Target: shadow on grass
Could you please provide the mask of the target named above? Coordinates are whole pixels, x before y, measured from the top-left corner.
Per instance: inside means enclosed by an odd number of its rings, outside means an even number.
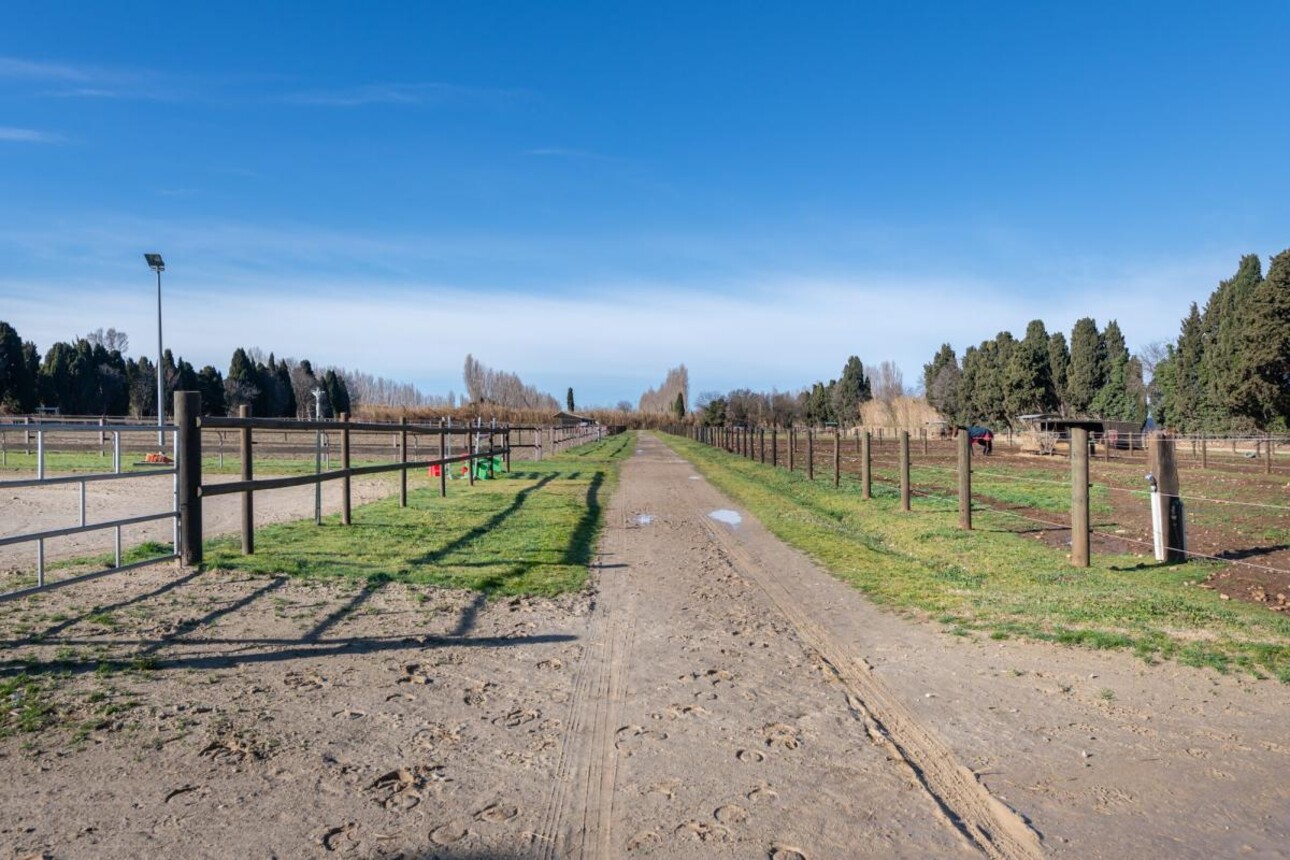
[[[529,496],[560,476],[559,472],[545,475],[533,485],[518,492],[511,504],[491,517],[485,522],[470,529],[444,546],[418,557],[411,559],[409,563],[414,565],[434,564],[475,541],[486,536],[488,532],[498,527],[521,509]]]

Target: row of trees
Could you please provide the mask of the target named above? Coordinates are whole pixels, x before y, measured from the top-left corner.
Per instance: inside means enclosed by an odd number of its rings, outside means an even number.
[[[555,411],[560,407],[554,397],[522,382],[518,374],[492,369],[468,354],[464,361],[463,377],[469,402],[476,404],[489,404],[506,408],[521,409],[537,409]],[[567,398],[572,411],[572,388]]]
[[[1019,414],[1055,413],[1067,416],[1093,416],[1111,420],[1142,422],[1146,417],[1146,391],[1141,360],[1131,355],[1118,323],[1112,319],[1101,332],[1093,318],[1082,318],[1073,327],[1069,344],[1063,332],[1049,334],[1042,319],[1029,322],[1024,338],[1018,340],[1006,330],[966,351],[960,363],[951,345],[944,344],[924,369],[923,381],[927,400],[949,421],[958,424],[981,422],[1009,427]]]
[[[1265,278],[1258,255],[1243,256],[1233,277],[1218,284],[1202,311],[1194,302],[1182,323],[1178,341],[1158,349],[1150,391],[1154,414],[1159,422],[1184,432],[1236,432],[1290,429],[1290,249],[1272,258]]]
[[[1112,319],[1101,332],[1092,318],[1078,320],[1068,342],[1062,332],[1048,333],[1042,320],[1033,320],[1020,341],[1007,331],[966,350],[960,362],[950,344],[944,344],[924,369],[925,398],[948,420],[960,424],[982,422],[1010,426],[1018,415],[1046,413],[1142,423],[1150,410],[1158,424],[1183,432],[1238,432],[1256,430],[1285,430],[1290,422],[1290,250],[1272,259],[1266,279],[1257,255],[1243,257],[1233,277],[1220,283],[1202,310],[1193,302],[1176,344],[1150,344],[1138,355],[1131,355],[1119,325]]]
[[[688,371],[683,363],[677,367],[669,369],[661,386],[657,389],[651,388],[642,394],[639,400],[638,409],[644,415],[669,415],[679,420],[685,417],[690,400]]]
[[[55,408],[63,414],[143,417],[157,414],[156,366],[147,357],[127,358],[128,338],[123,332],[97,330],[70,342],[56,342],[41,359],[35,343],[22,341],[14,326],[0,321],[0,412],[15,414],[35,412],[38,408]],[[161,358],[165,409],[170,410],[175,390],[199,391],[204,415],[224,415],[247,403],[256,415],[270,417],[311,417],[319,406],[324,417],[350,411],[358,404],[351,396],[345,372],[332,367],[317,372],[308,360],[265,358],[260,350],[237,348],[232,355],[227,377],[210,364],[199,369],[166,349]]]
[[[808,425],[838,424],[845,426],[859,423],[864,405],[876,399],[886,403],[893,402],[905,393],[902,374],[896,365],[889,361],[867,366],[856,356],[849,356],[838,379],[818,382],[797,392],[759,392],[748,389],[737,389],[724,394],[717,392],[703,392],[698,399],[699,420],[706,425],[768,425],[791,426],[804,423]]]

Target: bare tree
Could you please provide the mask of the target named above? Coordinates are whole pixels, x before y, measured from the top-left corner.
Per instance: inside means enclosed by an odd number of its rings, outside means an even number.
[[[83,338],[92,346],[101,346],[109,352],[118,351],[123,355],[128,352],[129,337],[124,331],[119,331],[114,328],[109,328],[105,331],[102,327],[87,334]]]

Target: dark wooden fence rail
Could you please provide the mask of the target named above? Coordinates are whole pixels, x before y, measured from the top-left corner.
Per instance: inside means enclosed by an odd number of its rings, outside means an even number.
[[[247,555],[254,552],[254,492],[310,485],[320,488],[324,482],[341,480],[341,524],[351,523],[351,478],[396,472],[400,474],[399,505],[407,506],[407,471],[437,467],[441,497],[447,494],[448,467],[463,462],[471,485],[475,482],[477,462],[502,457],[509,471],[515,437],[528,433],[530,441],[527,446],[541,458],[602,437],[605,429],[596,425],[561,428],[524,427],[492,424],[417,424],[402,420],[397,424],[352,421],[343,413],[337,422],[252,417],[246,406],[238,417],[199,417],[200,399],[195,392],[175,392],[175,416],[179,435],[178,494],[180,518],[180,552],[183,563],[196,566],[202,562],[202,502],[206,498],[235,494],[242,495],[242,549]],[[310,431],[340,436],[340,468],[323,470],[319,459],[314,474],[261,478],[254,477],[255,433]],[[203,431],[238,431],[241,474],[238,481],[211,483],[202,478]],[[352,466],[352,438],[355,433],[393,434],[397,450],[396,462]],[[437,443],[426,447],[438,456],[409,458],[408,441],[428,439]]]

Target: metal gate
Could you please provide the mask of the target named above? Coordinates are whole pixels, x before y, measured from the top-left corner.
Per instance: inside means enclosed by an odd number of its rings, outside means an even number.
[[[14,535],[6,534],[6,524],[0,521],[0,547],[34,542],[36,560],[34,585],[24,581],[18,588],[0,593],[0,601],[10,600],[34,593],[173,559],[178,556],[179,534],[176,475],[176,430],[172,425],[41,423],[23,427],[22,432],[27,440],[34,434],[36,446],[35,476],[9,480],[0,480],[0,492],[23,488],[44,488],[61,485],[79,485],[79,515],[74,525]],[[89,486],[111,481],[155,480],[170,475],[172,486],[170,510],[91,523],[87,521],[87,495]],[[115,530],[114,562],[111,566],[51,582],[47,580],[46,540],[108,529]],[[80,434],[98,434],[102,444],[110,434],[112,447],[112,471],[49,476],[47,442],[56,433],[65,440],[74,439]],[[165,519],[173,521],[171,552],[123,565],[122,528]],[[165,439],[169,437],[170,462],[146,466],[147,471],[126,471],[123,467],[122,434],[144,432],[158,434],[165,450]]]

